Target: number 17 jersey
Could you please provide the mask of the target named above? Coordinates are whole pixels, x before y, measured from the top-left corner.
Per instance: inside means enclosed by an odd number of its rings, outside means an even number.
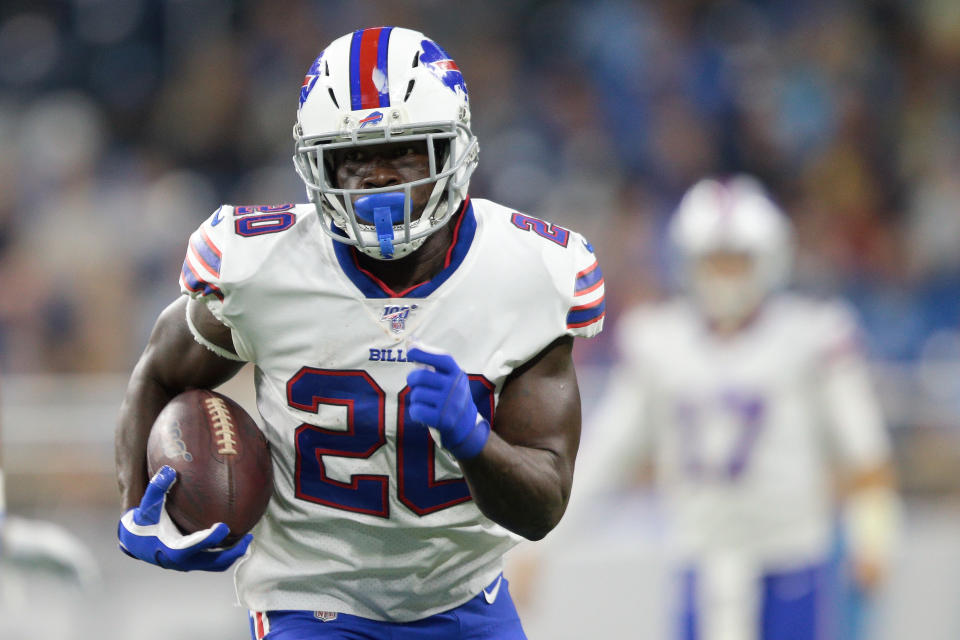
[[[353,248],[329,238],[312,204],[269,207],[222,207],[192,235],[180,281],[183,292],[202,300],[231,331],[237,355],[255,364],[257,402],[274,460],[275,488],[268,510],[256,529],[251,553],[237,568],[236,583],[241,604],[254,611],[289,609],[339,612],[397,622],[420,619],[457,606],[479,593],[502,570],[502,556],[520,538],[484,516],[474,504],[456,461],[425,426],[409,418],[406,377],[416,365],[406,362],[405,352],[415,344],[451,354],[468,376],[478,410],[494,425],[498,395],[509,375],[561,336],[593,336],[601,330],[604,316],[603,278],[590,245],[578,234],[483,200],[468,200],[453,221],[454,237],[441,272],[406,291],[393,291],[360,265]]]

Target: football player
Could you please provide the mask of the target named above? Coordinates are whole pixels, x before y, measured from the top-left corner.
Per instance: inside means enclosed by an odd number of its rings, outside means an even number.
[[[566,507],[580,431],[580,400],[571,354],[573,338],[598,334],[604,318],[604,282],[591,245],[577,233],[467,194],[478,157],[465,80],[453,59],[435,42],[414,30],[386,27],[357,30],[332,42],[311,65],[303,84],[294,131],[296,171],[305,182],[309,203],[271,206],[222,206],[191,237],[180,280],[183,296],[162,313],[130,380],[117,433],[117,467],[125,512],[118,527],[121,549],[141,560],[175,570],[223,570],[245,554],[235,573],[239,599],[249,610],[254,638],[523,638],[523,632],[501,571],[503,553],[523,538],[540,539],[557,524]],[[144,449],[150,427],[165,403],[184,389],[217,386],[248,362],[254,363],[258,406],[274,458],[275,488],[268,510],[251,537],[223,550],[224,524],[185,536],[174,527],[162,503],[176,475],[168,467],[147,479]]]
[[[30,519],[8,513],[6,507],[5,472],[0,465],[0,592],[4,592],[13,585],[23,582],[25,577],[42,574],[59,582],[71,584],[85,590],[98,588],[100,582],[100,570],[94,556],[84,543],[65,527],[50,521]],[[0,601],[0,615],[12,616],[11,603],[7,601]],[[0,445],[0,462],[3,457],[3,447]]]
[[[811,640],[837,637],[830,562],[835,518],[835,478],[845,489],[841,509],[849,542],[852,574],[863,589],[874,590],[886,573],[897,522],[898,502],[894,492],[888,439],[858,342],[856,320],[846,306],[781,291],[791,271],[791,224],[753,178],[740,176],[727,180],[706,179],[690,188],[668,228],[685,294],[665,304],[631,309],[617,325],[620,362],[592,419],[574,487],[574,503],[581,506],[616,479],[632,476],[642,452],[652,459],[673,525],[669,531],[682,569],[678,637],[687,640]]]

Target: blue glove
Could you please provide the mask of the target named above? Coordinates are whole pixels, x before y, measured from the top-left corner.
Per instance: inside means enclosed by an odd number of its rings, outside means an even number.
[[[407,360],[431,366],[411,372],[406,379],[410,390],[408,411],[413,419],[434,428],[439,432],[442,445],[458,459],[469,459],[479,454],[484,447],[490,435],[490,423],[479,414],[471,393],[468,378],[450,355],[427,352],[418,348],[411,348],[407,354]]]
[[[209,571],[224,571],[245,554],[253,536],[249,533],[231,547],[224,549],[213,549],[229,535],[229,527],[223,523],[217,523],[209,528],[187,535],[181,533],[164,507],[167,493],[176,480],[176,471],[165,464],[151,479],[139,506],[129,510],[122,516],[118,526],[118,536],[121,550],[132,557],[166,568],[184,571],[198,570]]]

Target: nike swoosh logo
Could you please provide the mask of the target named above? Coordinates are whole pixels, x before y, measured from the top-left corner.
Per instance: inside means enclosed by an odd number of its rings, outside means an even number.
[[[492,590],[488,592],[486,588],[482,591],[485,599],[488,604],[493,604],[497,597],[502,580],[502,573],[498,578]]]
[[[213,218],[211,222],[211,226],[217,226],[223,219],[221,215],[222,207],[220,207],[215,213]]]

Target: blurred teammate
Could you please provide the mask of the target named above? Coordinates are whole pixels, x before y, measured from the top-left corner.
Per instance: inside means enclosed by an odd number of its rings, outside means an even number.
[[[835,513],[835,471],[839,471],[845,494],[842,505],[854,576],[862,588],[873,590],[886,572],[896,520],[897,502],[893,489],[889,445],[858,342],[856,322],[845,306],[781,292],[791,269],[791,230],[788,221],[753,179],[741,176],[728,181],[702,180],[686,194],[670,227],[670,238],[677,254],[685,295],[662,305],[636,308],[625,315],[617,328],[621,359],[593,421],[574,487],[574,503],[580,506],[647,452],[652,458],[672,521],[671,534],[682,569],[678,636],[686,640],[811,640],[837,637],[830,565]]]
[[[556,525],[566,507],[580,427],[580,401],[571,355],[573,337],[598,334],[604,315],[603,280],[591,246],[578,234],[466,194],[478,155],[464,79],[453,59],[433,41],[414,31],[388,27],[359,30],[336,40],[313,62],[300,92],[294,164],[306,184],[310,204],[219,208],[192,237],[180,280],[184,295],[162,314],[129,383],[117,435],[117,465],[125,512],[118,527],[121,546],[128,554],[169,569],[224,570],[245,552],[249,536],[230,549],[215,549],[226,533],[223,524],[190,536],[181,536],[162,507],[165,492],[176,478],[169,468],[147,481],[144,454],[148,431],[166,401],[187,388],[216,386],[235,374],[244,361],[255,363],[258,405],[274,458],[276,486],[270,506],[235,577],[240,600],[250,610],[254,638],[523,638],[523,633],[501,573],[502,555],[522,537],[538,540]]]
[[[22,606],[23,602],[11,602],[9,594],[21,591],[20,586],[28,577],[40,575],[84,589],[98,588],[100,581],[100,572],[96,560],[83,542],[63,526],[52,522],[30,519],[8,513],[6,506],[6,490],[4,469],[0,466],[0,613],[9,619],[15,608]],[[0,443],[0,464],[3,460],[3,447]]]

